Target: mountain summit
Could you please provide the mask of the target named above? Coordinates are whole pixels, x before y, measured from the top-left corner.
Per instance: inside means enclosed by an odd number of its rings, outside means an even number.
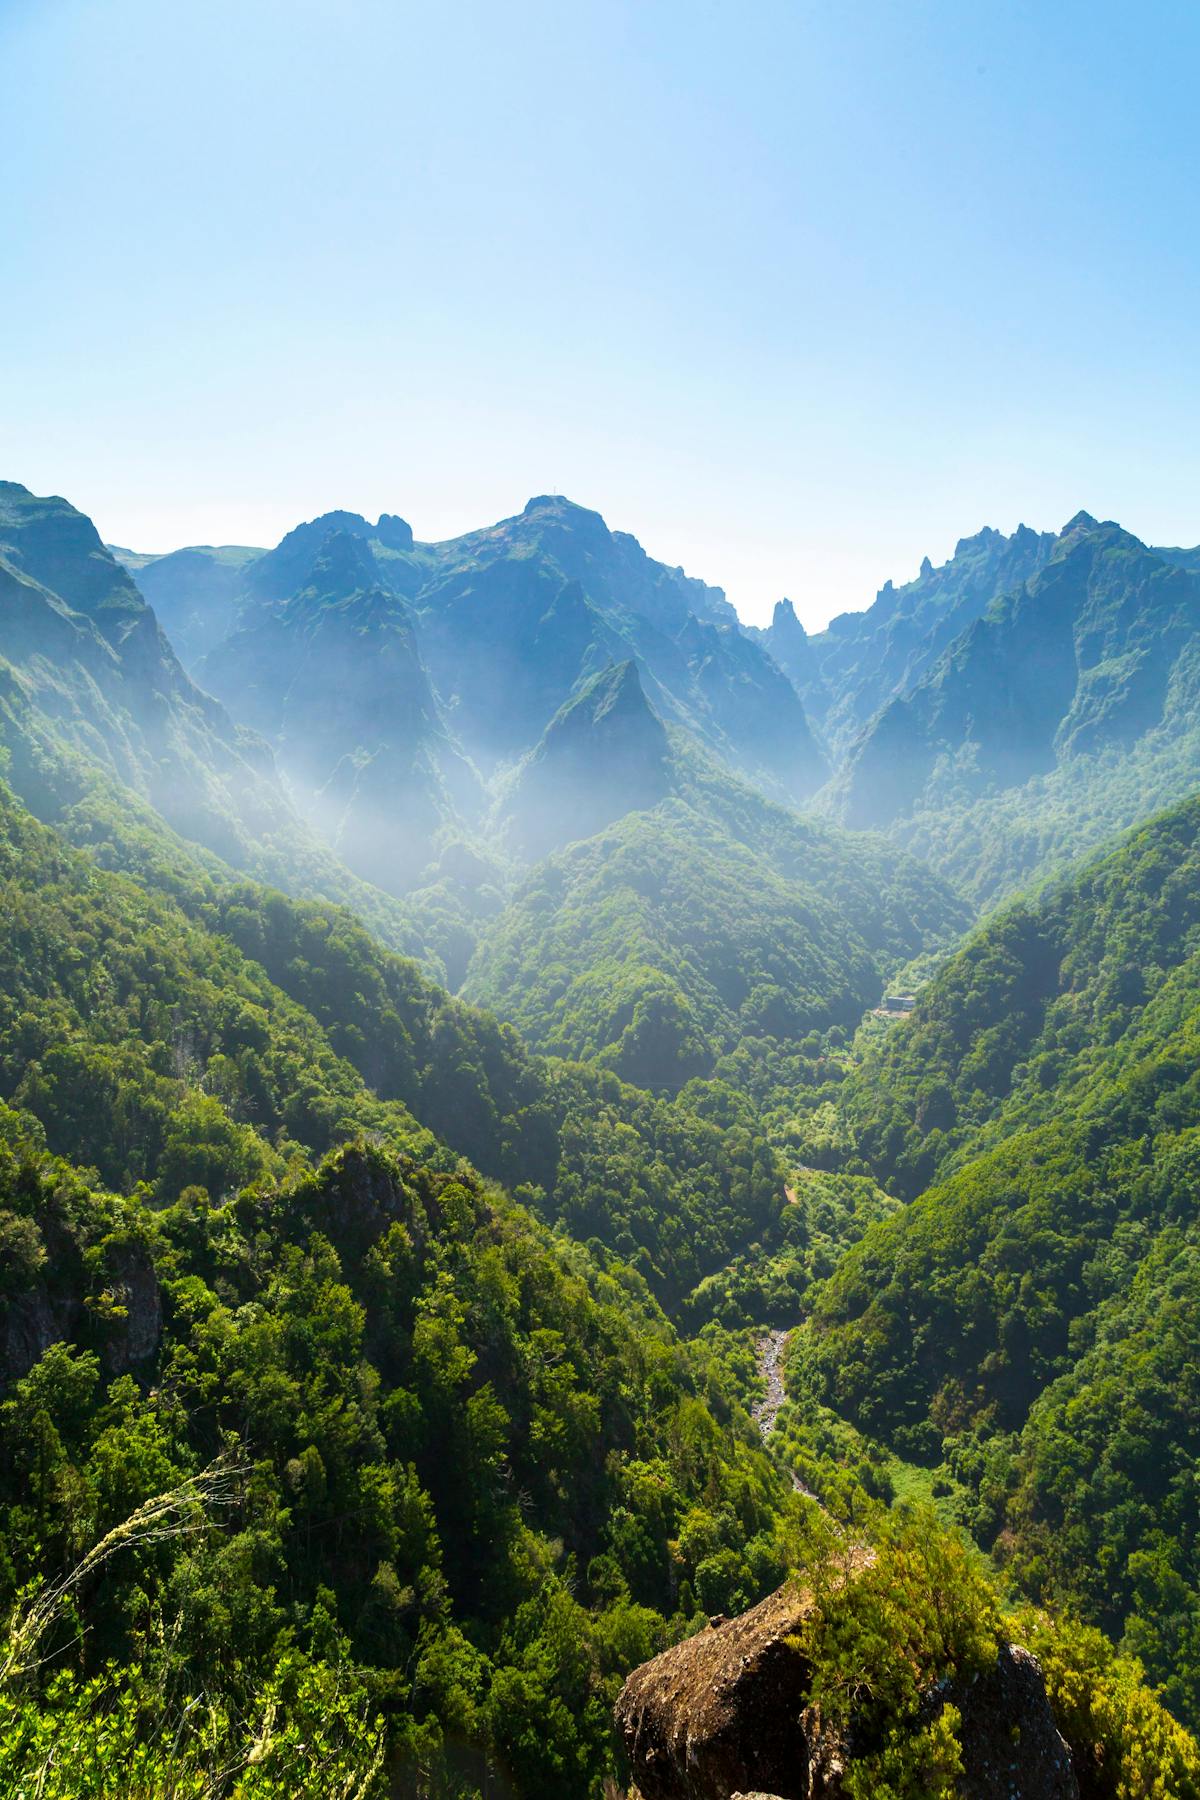
[[[627,659],[600,672],[554,716],[536,748],[523,762],[500,810],[509,836],[527,858],[535,860],[568,841],[589,837],[621,815],[653,806],[667,792],[667,736],[646,698],[634,661]]]

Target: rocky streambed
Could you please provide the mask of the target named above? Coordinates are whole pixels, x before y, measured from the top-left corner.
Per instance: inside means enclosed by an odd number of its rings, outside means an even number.
[[[789,1330],[773,1328],[766,1331],[760,1339],[757,1348],[759,1372],[765,1382],[766,1390],[764,1397],[752,1405],[751,1412],[765,1441],[774,1428],[777,1418],[786,1398],[782,1373],[782,1356],[789,1334]]]

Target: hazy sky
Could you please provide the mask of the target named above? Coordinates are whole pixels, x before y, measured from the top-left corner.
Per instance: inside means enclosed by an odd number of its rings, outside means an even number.
[[[1197,229],[1200,6],[1188,4],[852,0],[800,4],[565,0],[413,5],[374,0],[0,0],[0,325],[0,474],[73,499],[112,540],[154,550],[194,541],[274,542],[296,520],[336,506],[402,512],[422,537],[441,537],[518,510],[530,494],[557,488],[638,535],[650,551],[724,586],[745,617],[758,618],[786,591],[810,624],[869,598],[982,524],[1057,526],[1082,505],[1160,543],[1200,541],[1200,233]]]

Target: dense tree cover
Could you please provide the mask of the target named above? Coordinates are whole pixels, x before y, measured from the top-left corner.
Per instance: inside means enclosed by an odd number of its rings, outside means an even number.
[[[464,991],[510,1016],[533,1044],[552,1053],[599,1059],[639,1085],[677,1088],[692,1076],[709,1072],[718,1051],[735,1043],[742,1029],[780,1039],[857,1015],[879,980],[867,948],[817,896],[781,879],[738,844],[675,801],[648,812],[635,815],[540,865],[477,951]]]
[[[1050,1703],[1088,1800],[1193,1800],[1200,1792],[1200,1745],[1164,1709],[1135,1658],[1119,1655],[1100,1632],[1031,1611],[1007,1612],[982,1568],[931,1514],[901,1510],[873,1517],[873,1560],[848,1580],[845,1548],[812,1559],[815,1606],[799,1639],[813,1665],[813,1692],[824,1722],[848,1735],[852,1749],[845,1766],[844,1788],[849,1800],[951,1800],[962,1791],[961,1705],[975,1680],[993,1666],[1001,1644],[1022,1644],[1040,1656]],[[1020,1731],[1013,1730],[1013,1769],[1020,1768]]]
[[[1173,717],[1131,746],[1102,749],[1076,757],[1019,785],[977,797],[965,793],[916,809],[893,834],[910,852],[923,857],[982,909],[993,907],[1032,885],[1055,877],[1085,856],[1094,855],[1121,832],[1193,794],[1200,760],[1200,731],[1189,722]]]
[[[870,1177],[804,1168],[792,1170],[786,1192],[787,1203],[767,1241],[756,1240],[719,1269],[699,1282],[684,1304],[683,1318],[693,1325],[712,1319],[731,1329],[753,1322],[789,1325],[799,1317],[810,1287],[833,1273],[848,1247],[859,1241],[870,1224],[897,1211],[899,1203],[880,1189]]]
[[[744,1099],[716,1083],[669,1102],[633,1091],[609,1074],[530,1058],[510,1029],[445,996],[337,908],[297,902],[205,870],[147,829],[139,879],[97,867],[0,793],[0,1078],[5,1096],[3,1349],[9,1386],[0,1425],[7,1495],[0,1575],[9,1592],[64,1567],[143,1502],[226,1454],[242,1469],[232,1515],[202,1541],[124,1550],[79,1588],[86,1650],[46,1693],[17,1684],[0,1725],[9,1756],[33,1760],[48,1743],[96,1770],[155,1713],[179,1720],[180,1754],[237,1765],[264,1734],[277,1741],[269,1776],[286,1792],[288,1757],[329,1694],[328,1766],[370,1764],[376,1710],[387,1716],[390,1753],[472,1792],[485,1757],[523,1793],[592,1791],[606,1767],[613,1683],[700,1610],[744,1605],[782,1575],[787,1486],[762,1456],[717,1361],[684,1355],[622,1253],[665,1293],[678,1295],[784,1207],[780,1170]],[[603,1264],[546,1237],[472,1172],[466,1154],[593,1243]],[[192,1740],[197,1695],[210,1707],[203,1742]],[[99,1744],[87,1720],[101,1702],[108,1725]]]
[[[870,1227],[815,1298],[798,1357],[805,1381],[863,1428],[947,1469],[966,1489],[965,1517],[1034,1594],[1066,1595],[1140,1657],[1182,1718],[1200,1713],[1199,1563],[1194,1525],[1200,1468],[1194,1361],[1197,1323],[1195,1212],[1200,1134],[1200,868],[1200,803],[1189,802],[1137,832],[1116,851],[1033,906],[1018,906],[993,922],[931,984],[911,1021],[896,1027],[844,1088],[844,1111],[872,1168],[906,1192],[936,1178],[900,1215]]]
[[[1090,1323],[1088,1347],[1073,1367],[1036,1401],[1019,1439],[994,1448],[965,1445],[960,1458],[985,1507],[994,1504],[998,1474],[1007,1475],[1014,1488],[1006,1510],[1014,1571],[1026,1591],[1068,1600],[1122,1639],[1161,1687],[1166,1701],[1180,1717],[1195,1719],[1200,1686],[1200,1414],[1196,1353],[1200,1337],[1200,1238],[1194,1226],[1162,1232],[1125,1289],[1106,1302]]]
[[[290,1655],[353,1664],[355,1689],[388,1719],[393,1756],[454,1792],[447,1739],[476,1747],[472,1792],[489,1755],[525,1795],[597,1792],[608,1757],[609,1709],[617,1678],[698,1611],[744,1605],[782,1577],[786,1491],[719,1381],[682,1350],[657,1316],[579,1254],[556,1248],[525,1215],[461,1167],[444,1173],[362,1144],[280,1177],[265,1175],[219,1203],[194,1184],[165,1206],[113,1195],[39,1147],[36,1121],[5,1109],[0,1173],[7,1244],[4,1341],[23,1369],[0,1409],[1,1578],[10,1602],[29,1582],[66,1568],[146,1503],[223,1457],[234,1471],[212,1530],[132,1537],[80,1584],[48,1647],[77,1682],[98,1679],[109,1659],[138,1662],[131,1683],[221,1695],[223,1705],[249,1710],[264,1684],[298,1679]]]
[[[751,793],[676,741],[672,797],[539,864],[498,919],[486,930],[468,972],[464,992],[513,1020],[535,1048],[599,1061],[641,1085],[668,1089],[712,1070],[718,1057],[736,1052],[743,1039],[760,1040],[767,1067],[793,1054],[795,1040],[833,1025],[852,1026],[879,997],[885,971],[949,935],[964,919],[960,905],[912,860],[888,851],[877,839],[849,837],[800,819]]]
[[[541,1212],[637,1264],[656,1290],[673,1303],[781,1213],[783,1174],[749,1107],[732,1090],[715,1087],[693,1097],[657,1100],[596,1071],[532,1059],[511,1029],[436,989],[411,964],[385,951],[343,910],[228,881],[199,881],[186,860],[178,869],[173,898],[92,866],[0,794],[0,865],[8,928],[0,937],[0,1093],[39,1112],[54,1150],[92,1166],[115,1188],[147,1180],[162,1200],[197,1182],[217,1198],[262,1171],[279,1171],[301,1151],[322,1153],[352,1132],[371,1131],[432,1158],[458,1154],[521,1192]]]
[[[1061,1116],[1063,1095],[1072,1094],[1074,1109],[1094,1116],[1111,1098],[1112,1081],[1143,1071],[1132,1087],[1152,1109],[1155,1099],[1143,1092],[1153,1058],[1163,1063],[1156,1083],[1163,1089],[1182,1080],[1165,1047],[1172,1033],[1183,1026],[1196,977],[1191,963],[1200,941],[1200,801],[1192,799],[1130,835],[1117,848],[1032,902],[1016,902],[975,935],[922,992],[914,1016],[883,1036],[842,1087],[842,1107],[865,1159],[911,1197],[966,1144],[973,1151],[1021,1127],[1037,1126]],[[1134,1122],[1128,1099],[1121,1110],[1127,1136]]]

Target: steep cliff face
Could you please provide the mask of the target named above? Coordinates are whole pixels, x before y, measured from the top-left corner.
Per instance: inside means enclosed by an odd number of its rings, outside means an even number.
[[[632,1800],[842,1800],[855,1757],[854,1732],[831,1732],[811,1698],[812,1669],[799,1642],[813,1602],[801,1589],[785,1586],[740,1618],[716,1623],[632,1672],[619,1696],[615,1715],[635,1783]],[[1054,1721],[1037,1659],[1017,1645],[1000,1647],[994,1665],[968,1678],[950,1678],[929,1691],[923,1710],[930,1721],[951,1705],[960,1717],[956,1731],[962,1762],[955,1789],[963,1800],[1080,1800],[1069,1750]]]

